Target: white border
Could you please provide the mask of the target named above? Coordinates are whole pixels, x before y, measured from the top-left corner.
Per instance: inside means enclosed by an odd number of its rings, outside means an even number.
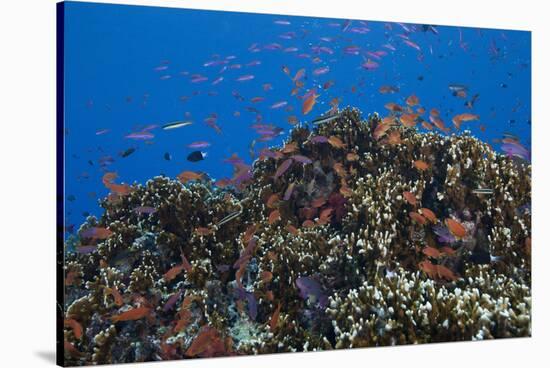
[[[40,367],[53,365],[55,298],[54,272],[55,250],[55,0],[14,0],[1,3],[0,34],[0,155],[0,206],[0,277],[0,367]],[[189,367],[282,367],[286,366],[335,367],[341,366],[376,367],[508,367],[547,366],[550,329],[550,307],[548,290],[550,259],[546,220],[550,214],[547,165],[550,120],[546,111],[547,101],[550,36],[545,1],[397,0],[386,1],[348,0],[327,1],[323,0],[239,0],[204,0],[198,1],[156,0],[142,1],[109,1],[109,2],[178,7],[377,20],[529,30],[533,31],[533,163],[533,209],[534,213],[533,244],[533,338],[474,343],[452,343],[404,347],[367,349],[322,353],[293,354],[156,363],[158,367],[182,365]],[[141,367],[150,365],[129,364],[125,367]]]

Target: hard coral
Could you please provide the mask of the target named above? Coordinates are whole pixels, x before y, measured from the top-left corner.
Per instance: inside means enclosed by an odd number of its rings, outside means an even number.
[[[312,129],[306,125],[294,127],[284,149],[272,148],[253,164],[251,183],[220,189],[204,178],[183,184],[178,180],[157,176],[143,185],[134,185],[127,194],[102,201],[104,212],[100,219],[90,217],[80,230],[80,244],[73,239],[66,246],[64,318],[72,321],[65,326],[66,364],[78,365],[296,351],[524,336],[531,335],[530,251],[532,222],[527,207],[531,202],[530,164],[502,156],[469,134],[443,136],[436,133],[421,134],[413,128],[390,126],[386,133],[400,139],[381,139],[373,133],[382,122],[377,113],[362,121],[358,110],[347,108],[331,120]],[[476,194],[476,188],[491,188],[491,195]],[[404,193],[413,193],[415,201],[404,199]],[[155,208],[145,213],[134,208]]]

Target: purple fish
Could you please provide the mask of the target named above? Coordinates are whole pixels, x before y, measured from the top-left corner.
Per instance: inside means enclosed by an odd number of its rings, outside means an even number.
[[[212,85],[216,85],[220,83],[222,81],[223,81],[224,78],[221,76],[219,77],[212,82]]]
[[[197,76],[193,76],[191,79],[191,83],[198,83],[203,82],[208,80],[208,78],[204,76],[198,75]]]
[[[261,63],[261,61],[259,60],[254,60],[246,64],[247,67],[260,65]]]
[[[155,138],[153,137],[155,136],[151,133],[147,131],[142,131],[144,132],[137,132],[131,133],[125,136],[125,138],[129,139],[140,140],[147,140]]]
[[[280,44],[276,43],[269,43],[271,44],[264,45],[264,47],[263,48],[267,50],[278,50],[282,48],[282,46]]]
[[[506,142],[501,145],[501,149],[510,157],[518,157],[528,161],[529,159],[530,161],[530,155],[528,150],[520,144],[518,143],[510,142]]]
[[[457,240],[456,239],[451,233],[448,229],[447,227],[441,226],[435,226],[432,228],[435,234],[438,235],[438,241],[442,243],[453,243]]]
[[[290,157],[299,163],[306,164],[311,164],[312,162],[313,161],[309,158],[305,156],[301,155],[294,155]]]
[[[310,277],[300,277],[296,279],[296,285],[300,291],[300,296],[304,299],[308,299],[313,302],[318,302],[320,307],[324,309],[328,304],[328,297],[322,292],[321,287],[318,281]]]
[[[323,66],[325,67],[320,67],[316,69],[313,70],[313,75],[317,76],[325,74],[329,72],[330,70],[329,66]]]
[[[247,75],[243,75],[237,78],[236,81],[248,81],[254,79],[254,75],[249,74]]]
[[[369,28],[365,27],[353,27],[349,30],[351,33],[364,34],[365,34],[369,32],[370,30]]]
[[[98,135],[102,135],[110,131],[110,129],[103,129],[96,131],[96,133],[94,134]]]
[[[369,59],[361,65],[364,69],[369,70],[373,70],[378,68],[379,66],[380,65],[376,62]]]
[[[255,297],[253,293],[247,291],[243,288],[238,287],[234,289],[234,293],[236,298],[239,300],[245,300],[247,301],[249,317],[253,320],[255,320],[257,316],[257,302]]]
[[[163,307],[163,311],[166,312],[170,311],[173,308],[180,297],[182,293],[182,292],[181,288],[180,290],[169,297],[169,298]]]
[[[313,143],[326,143],[328,142],[328,138],[324,136],[318,135],[311,138],[310,137],[310,141]]]
[[[279,38],[288,40],[292,39],[296,37],[296,33],[291,31],[289,32],[284,33],[280,35],[279,34]]]
[[[348,46],[344,48],[344,52],[345,54],[354,55],[359,55],[360,51],[360,48],[361,47],[352,45],[353,46]]]
[[[271,109],[276,109],[281,108],[287,105],[289,103],[286,101],[280,101],[278,102],[277,102],[270,106]]]
[[[198,142],[194,142],[186,146],[189,148],[205,148],[210,146],[211,145],[209,142],[205,141],[196,141]]]
[[[290,21],[284,20],[276,20],[272,23],[279,25],[290,25],[291,23]]]
[[[287,201],[288,200],[289,200],[293,192],[295,185],[294,181],[293,183],[289,184],[289,185],[286,190],[284,194],[283,200]]]
[[[283,175],[290,167],[294,159],[290,158],[286,160],[278,167],[274,176],[274,179],[276,179]]]
[[[287,53],[290,52],[297,52],[299,49],[296,47],[288,47],[284,49],[283,52]]]

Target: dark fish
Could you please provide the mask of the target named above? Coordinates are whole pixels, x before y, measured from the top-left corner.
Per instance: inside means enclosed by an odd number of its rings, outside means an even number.
[[[196,162],[204,160],[204,159],[207,155],[207,153],[205,152],[198,151],[194,151],[187,156],[187,160],[191,162]]]
[[[164,157],[165,160],[169,161],[171,160],[171,156],[170,153],[166,152],[163,157]]]
[[[128,157],[130,155],[136,151],[136,149],[132,147],[120,153],[120,156],[124,158]]]

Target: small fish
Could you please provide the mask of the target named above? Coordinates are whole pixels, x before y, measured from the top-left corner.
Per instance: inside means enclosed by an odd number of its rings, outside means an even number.
[[[129,139],[140,140],[149,140],[154,138],[154,135],[151,133],[147,131],[148,132],[137,132],[131,133],[125,136],[125,138]]]
[[[171,156],[170,153],[166,152],[163,157],[165,157],[163,158],[167,161],[170,161],[171,160]]]
[[[316,103],[316,99],[320,96],[314,93],[313,94],[304,100],[302,107],[302,114],[306,115],[307,114],[311,111],[313,107]]]
[[[424,171],[428,169],[429,168],[429,164],[422,160],[417,160],[413,162],[414,167],[421,171]]]
[[[340,149],[345,148],[345,145],[342,140],[338,137],[334,136],[330,136],[328,139],[328,143],[335,148],[339,148]]]
[[[278,109],[283,107],[287,105],[289,103],[286,101],[280,101],[275,103],[270,106],[271,109]]]
[[[421,50],[420,46],[414,42],[410,40],[403,40],[404,43],[410,47],[415,49],[419,51]]]
[[[280,220],[281,218],[279,210],[274,210],[269,214],[268,219],[268,224],[271,225]]]
[[[416,212],[409,212],[409,217],[415,222],[421,225],[424,225],[426,222],[427,221],[425,217],[424,217],[420,214]]]
[[[175,129],[187,126],[192,124],[192,122],[190,121],[178,121],[174,122],[168,123],[162,126],[163,131],[164,130],[168,130]]]
[[[128,157],[130,155],[136,151],[136,149],[132,147],[120,153],[120,156],[124,158]]]
[[[243,75],[237,78],[236,81],[242,82],[243,81],[247,81],[251,80],[255,78],[255,76],[251,74],[247,74],[249,75]]]
[[[206,148],[210,146],[211,145],[209,142],[205,141],[197,141],[192,143],[186,146],[189,148],[195,148],[193,149],[200,148]]]
[[[402,193],[404,197],[408,203],[414,206],[417,204],[417,200],[415,194],[411,192],[407,191],[406,191]]]
[[[294,159],[290,158],[286,160],[277,168],[274,178],[275,180],[281,176],[289,169],[292,164],[293,160]]]
[[[329,66],[323,66],[325,67],[320,67],[313,70],[312,74],[316,76],[319,76],[328,73],[330,70]]]
[[[187,156],[187,160],[191,162],[196,162],[204,160],[207,156],[207,152],[195,151],[194,151]]]
[[[101,227],[92,227],[85,230],[80,233],[81,238],[86,238],[103,240],[108,238],[108,237],[112,235],[112,231],[108,229]]]
[[[453,235],[457,238],[464,238],[467,234],[467,232],[464,226],[459,222],[453,219],[449,218],[445,219],[445,223],[448,229],[451,233]]]
[[[83,335],[83,330],[82,326],[79,322],[74,319],[65,319],[64,322],[64,327],[67,327],[72,329],[75,338],[77,339],[81,339]]]
[[[181,173],[176,177],[183,183],[185,183],[192,180],[197,180],[202,179],[203,175],[202,173],[198,173],[190,171],[185,171]]]
[[[129,321],[141,319],[149,315],[151,311],[151,309],[146,307],[140,307],[132,309],[117,315],[111,317],[111,322],[115,323],[123,321]]]

